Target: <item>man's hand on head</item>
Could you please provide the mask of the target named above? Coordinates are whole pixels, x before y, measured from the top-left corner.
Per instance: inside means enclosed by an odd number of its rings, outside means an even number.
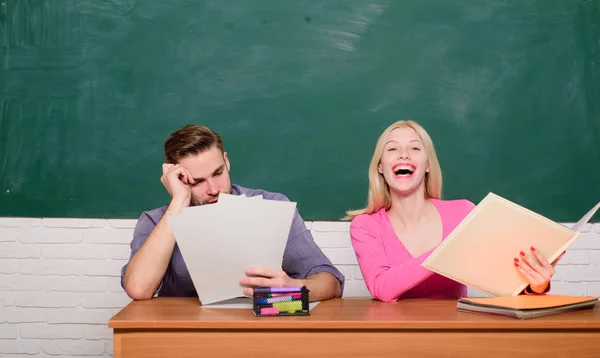
[[[245,270],[246,277],[240,278],[240,284],[244,287],[243,291],[245,295],[252,296],[254,287],[281,287],[302,286],[304,285],[303,280],[299,280],[291,278],[282,270],[276,270],[263,267],[250,267]]]
[[[195,183],[189,172],[178,164],[171,164],[163,163],[162,168],[163,174],[161,178],[161,181],[171,197],[173,202],[182,207],[186,207],[190,205],[191,197],[191,186]]]

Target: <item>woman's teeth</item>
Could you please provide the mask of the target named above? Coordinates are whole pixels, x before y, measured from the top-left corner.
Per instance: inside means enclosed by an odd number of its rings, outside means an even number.
[[[400,165],[394,169],[394,173],[397,175],[410,175],[414,173],[415,168],[409,165]]]

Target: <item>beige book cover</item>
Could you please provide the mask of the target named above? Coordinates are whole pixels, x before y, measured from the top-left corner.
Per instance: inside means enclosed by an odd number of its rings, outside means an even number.
[[[520,251],[529,252],[531,245],[550,262],[554,261],[579,235],[578,229],[589,220],[600,204],[590,211],[571,229],[490,192],[465,219],[461,222],[424,262],[422,266],[430,270],[493,296],[517,296],[528,284],[514,266],[513,259],[518,256]]]

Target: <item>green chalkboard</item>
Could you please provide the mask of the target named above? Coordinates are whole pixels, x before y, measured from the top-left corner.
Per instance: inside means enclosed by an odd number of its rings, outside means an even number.
[[[467,198],[477,203],[489,190],[556,220],[575,221],[600,199],[600,0],[404,0],[296,0],[292,1],[124,0],[0,0],[0,216],[69,217],[138,217],[141,212],[167,203],[168,197],[160,182],[163,143],[169,133],[188,123],[202,123],[223,134],[231,162],[234,183],[286,193],[308,220],[336,220],[348,209],[363,206],[368,188],[366,171],[377,136],[387,126],[398,119],[413,119],[424,125],[434,139],[444,175],[445,198]]]

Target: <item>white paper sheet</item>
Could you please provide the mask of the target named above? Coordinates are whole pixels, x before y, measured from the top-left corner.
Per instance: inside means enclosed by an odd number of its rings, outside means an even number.
[[[283,255],[296,206],[295,202],[245,198],[225,194],[214,204],[190,207],[178,214],[171,215],[168,219],[182,255],[202,304],[209,304],[238,297],[243,294],[239,281],[245,274],[245,269],[252,266],[262,266],[281,270]]]
[[[239,297],[206,305],[200,306],[203,308],[210,308],[231,309],[253,309],[252,303],[252,299],[248,297]],[[311,310],[321,302],[319,301],[315,302],[309,302],[309,309]]]

